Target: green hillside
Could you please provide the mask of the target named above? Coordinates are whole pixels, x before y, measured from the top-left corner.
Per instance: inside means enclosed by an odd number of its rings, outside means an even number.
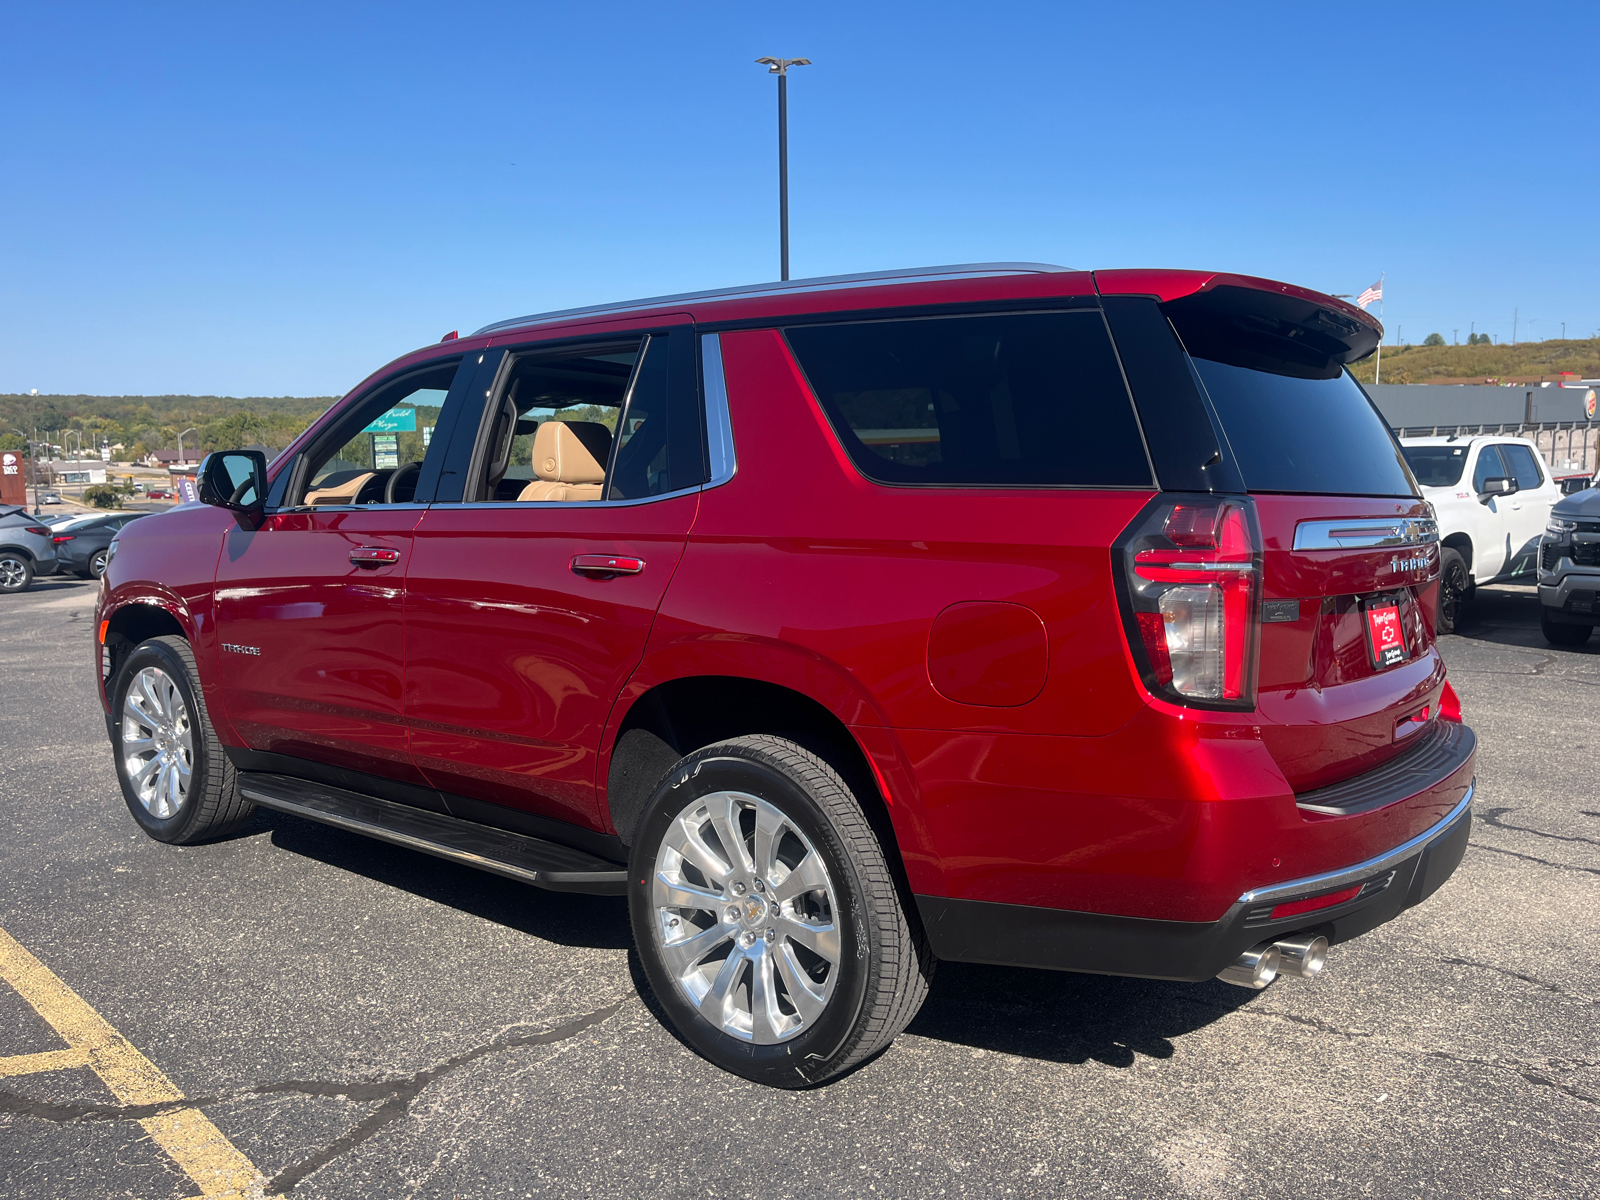
[[[1573,339],[1503,345],[1383,346],[1381,361],[1381,383],[1421,383],[1440,378],[1481,383],[1493,377],[1503,381],[1513,378],[1554,378],[1566,370],[1584,378],[1600,378],[1600,339]],[[1364,384],[1374,382],[1375,358],[1370,357],[1352,367],[1353,375]]]
[[[178,432],[192,428],[198,433],[185,435],[184,446],[205,451],[257,444],[280,450],[330,405],[336,397],[88,396],[0,394],[0,449],[23,449],[17,429],[63,446],[77,446],[78,438],[64,436],[66,430],[81,431],[86,454],[103,440],[126,447],[117,457],[134,460],[156,449],[176,449]]]

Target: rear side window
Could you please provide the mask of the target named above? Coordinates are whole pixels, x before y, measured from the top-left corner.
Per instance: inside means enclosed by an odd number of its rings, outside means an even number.
[[[1326,378],[1309,378],[1194,356],[1193,361],[1235,457],[1246,487],[1253,492],[1401,496],[1414,495],[1400,452],[1386,424],[1355,381],[1344,371]]]
[[[1473,480],[1474,490],[1480,494],[1484,492],[1486,480],[1493,478],[1512,478],[1510,471],[1502,461],[1498,447],[1490,445],[1481,447],[1474,472]]]
[[[1531,450],[1526,446],[1518,444],[1507,444],[1500,447],[1501,453],[1508,466],[1513,472],[1519,490],[1535,489],[1541,487],[1544,481],[1540,468]]]
[[[1152,487],[1150,464],[1104,320],[1098,310],[920,319],[790,327],[785,336],[854,465],[870,479],[893,484],[1119,487]]]

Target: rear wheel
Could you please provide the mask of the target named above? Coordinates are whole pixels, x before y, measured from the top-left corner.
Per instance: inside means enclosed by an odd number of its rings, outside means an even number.
[[[198,687],[198,674],[190,646],[182,637],[162,636],[142,642],[127,656],[117,676],[113,699],[115,765],[127,806],[137,823],[153,838],[169,843],[188,844],[224,835],[246,823],[255,807],[238,793],[236,773],[215,734]]]
[[[109,553],[108,549],[101,549],[92,556],[88,565],[87,575],[97,580],[102,577],[106,568]]]
[[[904,909],[884,849],[856,798],[832,765],[789,740],[759,734],[730,740],[690,754],[669,772],[646,807],[634,845],[629,891],[634,934],[646,975],[667,1016],[688,1043],[718,1066],[759,1082],[782,1087],[807,1087],[839,1074],[885,1047],[915,1014],[925,998],[934,959]]]
[[[1455,632],[1472,589],[1472,583],[1463,558],[1456,550],[1445,546],[1441,553],[1441,565],[1436,626],[1437,634],[1447,634]]]
[[[27,590],[33,579],[33,563],[24,555],[13,552],[0,552],[0,592],[17,593]]]
[[[1544,638],[1553,645],[1570,646],[1578,646],[1586,644],[1589,640],[1594,626],[1560,623],[1552,621],[1546,610],[1541,609],[1541,628]]]

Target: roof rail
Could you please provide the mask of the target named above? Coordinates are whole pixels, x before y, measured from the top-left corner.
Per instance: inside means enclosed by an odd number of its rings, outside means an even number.
[[[475,331],[474,336],[568,319],[573,317],[611,315],[693,301],[780,295],[939,280],[1020,274],[1063,272],[1073,269],[1052,264],[1025,262],[961,264],[842,275],[757,284],[639,299],[619,303],[560,310],[520,317],[493,323]]]

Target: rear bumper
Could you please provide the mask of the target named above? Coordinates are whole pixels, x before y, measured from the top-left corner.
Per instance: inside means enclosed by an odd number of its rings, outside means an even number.
[[[1247,891],[1215,922],[1169,921],[921,895],[915,898],[935,955],[947,960],[1187,981],[1210,979],[1252,945],[1301,931],[1322,933],[1334,944],[1361,935],[1427,898],[1452,874],[1464,855],[1470,827],[1475,780],[1455,807],[1433,827],[1382,854],[1344,868]],[[1329,908],[1273,919],[1274,906],[1359,886],[1357,896]]]

